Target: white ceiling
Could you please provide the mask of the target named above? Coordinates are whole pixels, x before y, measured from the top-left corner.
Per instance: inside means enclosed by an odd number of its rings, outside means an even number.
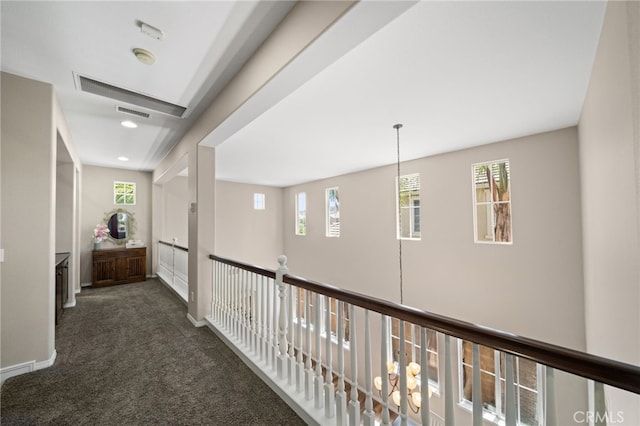
[[[225,1],[6,1],[2,0],[1,5],[2,70],[7,72],[53,84],[66,117],[77,152],[83,164],[151,171],[187,130],[202,111],[292,7],[292,2]],[[187,107],[185,118],[176,118],[97,95],[81,92],[76,88],[75,73],[119,87]],[[145,48],[156,56],[157,62],[151,66],[140,63],[132,53],[132,48]],[[116,104],[150,113],[152,117],[145,119],[116,112]],[[162,41],[152,38],[141,32],[140,21],[158,28],[163,32]],[[135,129],[125,129],[119,122],[130,118],[140,126]],[[130,159],[125,163],[116,160],[119,155]]]
[[[584,1],[558,2],[553,1],[443,2],[424,1],[417,4],[364,41],[226,140],[218,147],[216,172],[219,179],[284,186],[392,163],[396,160],[396,135],[393,125],[401,122],[400,140],[402,160],[407,160],[570,126],[577,124],[588,84],[606,6],[604,2]],[[352,24],[367,17],[357,6],[350,12]],[[204,143],[217,146],[221,141],[212,138]],[[316,60],[313,56],[298,60]]]
[[[597,1],[497,1],[398,2],[370,0],[357,5],[259,93],[202,142],[218,148],[216,173],[219,179],[283,186],[392,163],[396,157],[394,123],[402,123],[401,150],[405,160],[575,125],[580,114],[601,29],[606,3]],[[288,11],[292,2],[252,1],[31,2],[2,0],[2,70],[54,84],[82,163],[151,171]],[[116,101],[76,90],[75,73],[188,107],[187,118],[178,119],[154,112],[149,120],[138,119],[138,129],[125,129],[118,123],[128,117],[115,111]],[[152,67],[138,62],[130,51],[135,47],[147,48],[158,57]],[[163,30],[163,41],[153,39],[140,32],[139,20]],[[131,159],[126,163],[118,162],[118,155]]]

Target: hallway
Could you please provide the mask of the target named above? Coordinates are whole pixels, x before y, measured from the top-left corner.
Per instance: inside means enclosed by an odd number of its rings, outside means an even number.
[[[51,424],[60,425],[141,425],[145,424],[200,425],[287,425],[304,424],[294,412],[241,362],[207,327],[196,328],[186,319],[186,306],[155,278],[145,282],[97,289],[85,288],[77,297],[77,306],[64,312],[56,331],[57,358],[53,367],[9,379],[2,388],[1,421],[3,425]]]

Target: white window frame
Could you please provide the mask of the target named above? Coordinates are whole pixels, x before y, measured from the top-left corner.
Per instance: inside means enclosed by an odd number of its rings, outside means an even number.
[[[326,223],[325,221],[326,229],[325,236],[331,238],[335,238],[340,237],[340,196],[339,187],[335,186],[337,187],[326,188],[325,193],[325,203],[326,209],[325,208]],[[337,225],[331,226],[331,217],[330,192],[335,191],[337,203],[336,208],[336,214],[333,216],[337,217]]]
[[[295,235],[305,236],[307,232],[307,207],[306,192],[300,192],[296,193],[295,200]],[[301,213],[300,207],[301,201],[301,197],[304,201],[304,217]],[[302,231],[300,227],[301,224],[304,225],[304,229]]]
[[[544,426],[544,415],[543,411],[544,397],[544,367],[540,364],[536,363],[536,390],[532,389],[520,384],[519,376],[520,372],[519,361],[518,357],[514,356],[513,361],[516,367],[514,380],[516,407],[516,425],[522,425],[521,420],[520,393],[521,389],[523,388],[536,393],[536,409],[538,420],[537,426]],[[501,370],[500,365],[500,351],[494,349],[494,373],[481,370],[485,374],[493,376],[498,380],[494,380],[496,401],[495,409],[485,407],[483,403],[483,419],[499,425],[505,425],[505,418],[502,399],[501,384],[507,380],[500,375]],[[464,398],[463,390],[464,388],[464,376],[463,369],[466,364],[473,372],[473,365],[468,363],[463,364],[462,343],[462,339],[457,339],[458,347],[458,395],[459,405],[467,410],[472,411],[473,407],[472,402]]]
[[[266,195],[263,193],[254,193],[253,196],[253,204],[254,210],[265,210],[266,208]]]
[[[420,327],[414,324],[411,324],[412,336],[405,336],[405,341],[412,344],[412,358],[416,363],[420,364],[420,337],[419,333]],[[438,395],[440,390],[439,382],[440,384],[440,355],[438,351],[439,347],[438,337],[439,333],[435,331],[436,341],[436,347],[435,351],[430,349],[427,346],[427,352],[436,355],[438,361],[437,374],[435,378],[434,378],[429,375],[429,387],[433,393]],[[393,337],[392,317],[387,316],[386,320],[387,322],[388,337],[387,342],[387,359],[392,360],[395,366],[395,371],[398,372],[399,368],[398,361],[394,359],[393,348]],[[419,374],[416,378],[419,385],[421,385],[420,376]]]
[[[134,182],[114,181],[113,192],[114,190],[114,205],[136,205],[136,183]],[[133,191],[132,193],[127,193],[126,188],[128,186],[132,187]],[[127,195],[132,196],[132,202],[126,202]],[[120,192],[117,188],[119,185],[123,185],[124,191]],[[118,202],[118,197],[122,195],[122,202]]]
[[[492,244],[509,245],[513,244],[513,220],[512,197],[512,187],[510,162],[508,158],[504,158],[496,160],[481,162],[472,164],[471,168],[472,182],[473,215],[474,231],[474,242],[478,244]],[[493,199],[487,202],[478,202],[477,195],[476,168],[483,166],[492,166],[501,163],[506,163],[507,174],[509,182],[509,200],[505,202],[500,202],[496,203]],[[495,241],[495,217],[493,213],[494,204],[504,203],[509,205],[509,209],[510,219],[509,223],[510,229],[510,241]],[[490,236],[492,240],[486,239],[478,239],[478,206],[486,206],[486,216],[491,219],[488,223],[489,226],[485,235]]]
[[[397,239],[408,240],[421,240],[421,206],[421,188],[420,173],[414,173],[396,177],[396,223]],[[402,213],[400,205],[401,191],[400,190],[400,179],[410,179],[412,178],[416,178],[417,184],[417,189],[411,189],[403,192],[409,192],[414,190],[418,193],[417,198],[409,197],[411,205],[403,208],[409,210],[408,219],[409,217],[409,236],[402,236]],[[416,223],[415,219],[417,211],[418,219],[417,224],[418,228],[416,231]],[[415,201],[418,201],[418,206],[415,205]]]

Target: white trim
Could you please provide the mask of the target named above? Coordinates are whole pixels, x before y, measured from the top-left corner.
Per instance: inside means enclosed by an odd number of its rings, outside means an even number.
[[[85,283],[81,283],[81,287],[91,287],[92,285],[92,283],[91,282],[87,282]]]
[[[196,327],[202,327],[208,324],[207,323],[205,320],[196,321],[189,313],[188,313],[187,312],[187,317],[192,324]]]
[[[72,308],[76,306],[76,300],[71,301],[73,302],[69,302],[65,303],[64,308]]]
[[[52,356],[48,360],[37,362],[34,360],[6,367],[0,369],[0,386],[9,378],[28,373],[38,370],[42,369],[47,368],[53,365],[57,356],[56,350],[53,350]]]
[[[277,373],[273,371],[262,361],[252,353],[242,346],[241,342],[223,330],[222,324],[219,324],[210,316],[205,317],[207,326],[260,378],[305,421],[306,424],[316,426],[327,424],[327,420],[324,416],[324,408],[316,408],[314,405],[314,400],[306,400],[304,392],[300,393],[296,392],[295,385],[282,385],[277,378]]]

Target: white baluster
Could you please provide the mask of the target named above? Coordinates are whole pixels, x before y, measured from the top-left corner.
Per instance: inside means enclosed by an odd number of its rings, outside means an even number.
[[[301,304],[303,291],[300,287],[296,287],[296,292],[297,296],[296,301],[296,316],[297,320],[295,340],[298,346],[296,357],[296,392],[301,394],[304,390],[304,365],[303,352],[302,329],[302,308]]]
[[[216,321],[217,307],[216,309],[217,295],[217,271],[218,265],[216,261],[213,261],[212,270],[212,291],[211,310],[212,318]]]
[[[365,410],[363,414],[363,422],[364,426],[374,426],[375,422],[374,414],[373,410],[372,389],[371,340],[369,318],[369,310],[365,309],[364,313],[365,335],[365,348],[364,346],[365,354]]]
[[[267,367],[271,359],[272,351],[271,353],[272,341],[272,333],[271,322],[272,318],[271,287],[270,279],[267,277],[266,287],[265,308],[265,339],[266,343],[265,352],[265,360]]]
[[[555,402],[555,385],[553,368],[549,367],[545,367],[545,426],[556,426],[557,422]]]
[[[248,271],[242,270],[240,285],[239,290],[240,290],[241,322],[242,327],[241,330],[241,341],[244,346],[248,346],[247,319],[246,287]]]
[[[506,371],[505,378],[505,422],[506,426],[515,426],[517,421],[515,390],[515,385],[513,363],[513,355],[505,353],[505,367]]]
[[[593,380],[589,380],[589,384],[591,388],[591,392],[589,406],[594,414],[594,426],[607,426],[606,418],[607,420],[607,410],[605,400],[605,396],[604,385],[600,382],[594,382]],[[611,422],[614,424],[614,421]]]
[[[453,404],[454,406],[454,401],[452,381],[451,350],[450,343],[450,336],[445,334],[445,387],[444,391],[445,401],[445,426],[455,426]]]
[[[357,364],[357,343],[356,330],[355,309],[355,305],[349,305],[350,346],[351,374],[351,396],[349,406],[349,419],[350,426],[360,425],[360,406],[358,398],[358,387]]]
[[[480,363],[479,344],[473,343],[472,349],[473,355],[473,359],[472,363],[473,367],[472,398],[473,418],[473,426],[482,426],[483,410],[482,400],[481,379]]]
[[[305,365],[305,396],[306,400],[313,400],[313,373],[312,364],[311,341],[310,299],[312,293],[308,290],[305,290],[305,299],[304,297],[305,305],[305,350],[306,354]]]
[[[338,361],[338,390],[336,396],[336,424],[339,426],[347,424],[347,414],[346,409],[347,401],[345,389],[344,374],[344,331],[343,316],[344,302],[338,301],[337,313],[338,333],[338,343],[337,347]]]
[[[279,322],[278,315],[278,306],[279,302],[278,291],[275,280],[271,280],[273,288],[272,309],[272,334],[273,332],[272,340],[271,355],[272,365],[271,367],[274,372],[277,371],[278,342],[278,327]]]
[[[380,368],[381,388],[382,409],[381,414],[381,424],[384,426],[390,425],[389,407],[388,400],[389,391],[388,384],[388,340],[389,334],[388,329],[389,317],[385,315],[381,315],[381,364]]]
[[[321,354],[321,295],[317,293],[315,295],[314,326],[316,363],[315,368],[315,376],[314,405],[316,409],[321,409],[323,406],[323,384]]]
[[[240,293],[239,289],[240,285],[240,276],[241,270],[238,268],[235,269],[233,290],[234,295],[234,320],[235,318],[234,325],[235,325],[234,330],[234,337],[236,340],[239,339],[241,329],[240,328],[240,303],[239,301],[240,297]]]
[[[290,285],[287,286],[288,298],[288,316],[289,320],[288,335],[289,346],[288,363],[288,385],[292,386],[295,380],[296,361],[295,356],[295,347],[294,345],[298,343],[294,339],[294,320],[296,299],[294,296],[294,287]]]
[[[420,363],[421,367],[420,372],[420,384],[421,403],[420,405],[421,421],[423,425],[430,425],[430,404],[429,367],[427,333],[427,328],[420,327]]]
[[[252,306],[251,308],[252,330],[253,335],[252,342],[252,353],[257,356],[258,353],[258,319],[257,315],[258,311],[258,302],[257,295],[258,291],[257,288],[259,275],[254,274],[252,278],[251,293]]]
[[[325,417],[329,419],[335,417],[335,389],[333,384],[332,361],[331,313],[331,297],[325,296],[326,309],[325,314],[325,360],[326,364],[325,379],[325,387],[324,391],[325,399]]]
[[[405,332],[405,324],[404,320],[399,320],[399,349],[398,366],[400,401],[400,417],[402,426],[407,426],[408,406],[407,372],[407,364],[405,348],[405,343],[406,339]]]
[[[286,256],[282,255],[277,258],[280,266],[276,274],[276,282],[279,290],[278,321],[278,350],[279,348],[277,367],[277,372],[278,378],[282,380],[284,379],[288,362],[287,345],[286,332],[287,334],[287,304],[285,286],[283,282],[283,277],[287,272],[286,262],[287,260]]]
[[[260,348],[260,360],[264,361],[267,365],[269,362],[269,279],[262,275],[262,283],[260,286],[260,301],[262,304],[262,308],[260,316],[260,324],[262,324],[262,344]]]

